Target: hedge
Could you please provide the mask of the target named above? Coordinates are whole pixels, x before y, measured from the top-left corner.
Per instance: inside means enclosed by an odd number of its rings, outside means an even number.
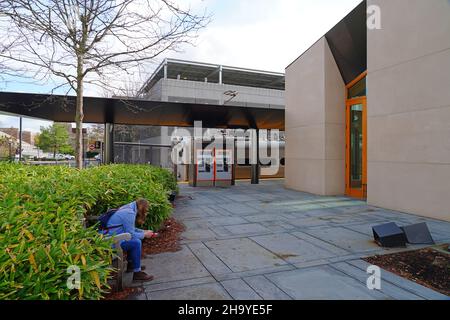
[[[146,166],[115,165],[79,170],[58,166],[43,166],[39,167],[11,164],[0,164],[0,299],[100,299],[109,288],[107,282],[113,271],[110,267],[112,254],[111,242],[107,241],[93,228],[83,228],[82,221],[84,216],[101,214],[108,208],[114,208],[132,201],[140,197],[147,198],[151,202],[146,228],[157,228],[162,221],[169,216],[171,208],[166,196],[176,188],[175,178],[170,178],[171,174],[163,169]],[[81,272],[81,286],[79,290],[69,290],[66,283],[69,276],[67,267],[77,265]]]

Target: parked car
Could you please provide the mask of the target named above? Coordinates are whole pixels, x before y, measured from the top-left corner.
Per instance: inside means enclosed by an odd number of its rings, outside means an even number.
[[[65,158],[63,154],[56,154],[55,156],[55,160],[65,160]]]

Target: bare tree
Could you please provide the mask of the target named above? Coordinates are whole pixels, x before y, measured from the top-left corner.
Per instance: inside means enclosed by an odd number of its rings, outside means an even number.
[[[103,88],[102,96],[109,98],[112,97],[134,98],[138,98],[140,89],[145,80],[141,78],[140,72],[136,72],[138,73],[138,78],[134,75],[126,78],[121,78],[120,85],[118,86],[111,86]],[[141,80],[139,82],[137,78]]]
[[[47,81],[55,76],[63,80],[55,89],[67,87],[67,94],[73,90],[76,94],[76,153],[77,167],[82,168],[82,146],[83,100],[85,83],[108,88],[112,74],[116,80],[120,73],[125,74],[142,64],[155,58],[165,51],[178,48],[180,44],[191,43],[199,30],[207,25],[209,18],[205,13],[196,14],[189,8],[185,10],[171,0],[0,0],[0,24],[4,32],[4,47],[8,49],[0,53],[0,58],[7,59],[9,69],[29,75],[40,81]]]

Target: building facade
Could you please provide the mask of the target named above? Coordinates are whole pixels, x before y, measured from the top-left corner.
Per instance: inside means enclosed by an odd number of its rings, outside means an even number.
[[[285,75],[281,73],[248,69],[190,61],[171,59],[165,59],[139,91],[139,97],[146,100],[221,106],[234,106],[246,108],[278,109],[285,110]],[[116,141],[115,153],[116,157],[115,162],[124,162],[126,158],[131,162],[137,162],[133,159],[147,159],[157,157],[164,166],[168,167],[173,166],[170,162],[171,144],[171,135],[176,128],[170,127],[160,127],[161,134],[149,139],[139,139],[140,145],[129,145],[132,141],[136,142],[136,138],[128,139],[124,144],[124,141]],[[251,175],[251,166],[246,158],[246,163],[238,165],[235,172],[237,179],[249,179]],[[177,173],[180,180],[189,180],[188,165],[177,165]],[[278,177],[284,177],[284,159],[280,159],[281,164],[277,174],[273,176],[268,176],[261,174],[261,178]],[[207,136],[217,134],[222,135],[222,129],[203,128]],[[279,143],[280,149],[280,157],[284,157],[284,133],[281,133]],[[224,131],[226,136],[236,136],[233,128]],[[190,131],[193,136],[193,128],[185,128]],[[262,133],[259,139],[264,140],[264,136]],[[145,149],[149,153],[146,157]]]
[[[142,88],[139,93],[146,99],[158,101],[179,102],[219,105],[228,105],[249,107],[284,109],[285,105],[284,97],[285,79],[284,74],[272,72],[232,67],[188,61],[171,59],[165,59],[159,67]]]
[[[361,4],[286,69],[286,187],[322,195],[345,195],[365,199],[371,205],[449,221],[450,213],[450,2],[446,0],[423,1],[419,0],[367,0]],[[367,18],[379,20],[380,28],[366,26]]]

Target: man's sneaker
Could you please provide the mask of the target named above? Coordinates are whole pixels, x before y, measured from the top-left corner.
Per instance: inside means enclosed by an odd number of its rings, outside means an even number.
[[[150,281],[151,281],[155,278],[152,276],[147,274],[147,273],[141,271],[139,272],[135,272],[133,275],[133,281],[143,281],[145,282]]]

